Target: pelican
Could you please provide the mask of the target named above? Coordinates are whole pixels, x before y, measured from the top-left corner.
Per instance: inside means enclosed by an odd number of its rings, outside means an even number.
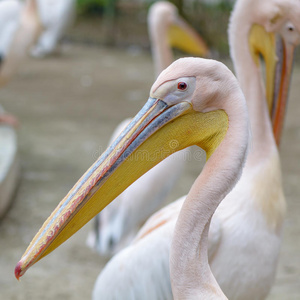
[[[172,3],[165,1],[158,1],[150,7],[148,15],[148,28],[156,77],[167,67],[173,62],[172,47],[177,48],[182,51],[189,54],[202,57],[209,57],[209,52],[208,47],[204,41],[192,27],[184,20],[179,16],[177,8]]]
[[[94,249],[102,255],[111,256],[129,244],[146,220],[161,207],[168,193],[179,177],[184,165],[184,161],[188,155],[188,149],[184,149],[168,158],[163,161],[144,175],[133,184],[112,203],[101,212],[95,219],[94,229],[88,234],[87,245]],[[156,76],[173,61],[172,51],[172,47],[176,47],[187,53],[206,57],[209,53],[207,46],[202,39],[178,14],[177,8],[169,2],[161,1],[152,5],[148,15],[149,33]],[[129,123],[131,119],[125,119],[115,130],[109,143],[110,145],[114,140]],[[176,140],[173,145],[176,146]]]
[[[285,202],[282,187],[279,156],[276,141],[279,145],[293,57],[293,49],[299,42],[300,23],[299,25],[300,5],[298,1],[265,1],[241,0],[236,3],[229,26],[229,37],[232,56],[240,83],[248,104],[251,127],[252,144],[241,179],[233,190],[226,197],[216,211],[211,222],[208,241],[208,256],[211,269],[222,290],[229,299],[249,300],[266,298],[274,281],[281,242],[282,226],[285,210]],[[121,295],[134,295],[139,299],[173,299],[169,274],[169,259],[172,267],[172,241],[175,225],[181,209],[185,204],[184,197],[169,205],[149,219],[131,246],[121,252],[110,261],[97,279],[94,291],[94,299],[98,299],[105,289],[105,284],[116,278],[116,273],[121,272],[120,278],[125,278]],[[264,57],[266,70],[266,90],[263,86],[262,74],[259,63],[259,56]],[[147,283],[151,282],[150,290],[139,288]]]
[[[255,2],[248,0],[238,1],[232,14],[229,30],[231,53],[240,83],[248,104],[252,131],[252,145],[241,180],[229,195],[223,201],[212,219],[209,235],[209,260],[212,271],[225,294],[230,299],[265,299],[270,291],[275,276],[281,241],[282,226],[285,210],[285,202],[282,187],[279,157],[276,142],[279,144],[294,48],[299,42],[299,3],[292,1],[275,1]],[[169,277],[169,254],[175,225],[185,197],[171,204],[151,217],[139,233],[132,245],[113,258],[100,275],[95,285],[94,298],[101,293],[108,281],[121,267],[125,269],[121,276],[128,279],[124,283],[124,291],[131,281],[135,283],[129,292],[142,299],[156,299],[173,299]],[[259,55],[263,56],[266,64],[266,89],[263,87],[259,62]],[[146,282],[151,282],[151,291],[140,288]],[[148,258],[142,265],[144,257]],[[150,275],[143,270],[148,270]]]
[[[76,1],[74,0],[38,0],[39,12],[40,16],[44,29],[39,38],[36,44],[32,49],[31,54],[36,57],[43,57],[53,53],[57,48],[57,46],[63,36],[63,35],[74,20],[75,15]]]
[[[37,5],[36,0],[28,0],[23,4],[22,2],[14,0],[0,1],[0,88],[10,81],[27,54],[27,52],[31,46],[36,40],[41,29],[41,25],[39,21]],[[2,113],[0,116],[0,121],[12,125],[18,124],[16,118],[8,114]]]
[[[171,249],[170,270],[174,299],[226,299],[210,270],[207,257],[207,237],[210,220],[217,206],[235,185],[241,174],[247,153],[249,126],[246,104],[243,94],[234,76],[229,69],[219,62],[198,58],[183,58],[176,61],[163,71],[151,88],[150,96],[146,104],[116,140],[75,185],[50,216],[32,241],[15,269],[15,274],[18,279],[27,269],[62,243],[109,203],[133,181],[162,159],[174,152],[194,144],[204,148],[207,154],[207,162],[203,170],[193,185],[186,199],[177,222]],[[151,292],[151,281],[147,281],[150,297],[128,297],[132,293],[126,277],[119,281],[126,270],[126,264],[131,261],[124,261],[124,265],[117,270],[114,275],[103,283],[99,299],[156,299]],[[175,150],[169,142],[176,138],[179,146]],[[139,155],[140,151],[147,151],[150,156],[146,158]],[[149,269],[137,276],[153,275]],[[144,285],[136,288],[141,290]],[[140,258],[133,256],[132,260]],[[148,259],[145,255],[144,260]]]

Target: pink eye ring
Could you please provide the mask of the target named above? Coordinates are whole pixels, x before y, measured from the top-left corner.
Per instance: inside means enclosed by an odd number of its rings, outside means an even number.
[[[184,82],[179,82],[177,86],[178,90],[179,90],[183,91],[187,89],[187,84]]]

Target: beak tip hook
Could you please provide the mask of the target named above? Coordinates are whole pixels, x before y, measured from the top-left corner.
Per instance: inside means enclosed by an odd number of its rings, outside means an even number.
[[[21,261],[19,261],[15,268],[15,276],[18,281],[19,281],[19,279],[23,274],[22,275]]]

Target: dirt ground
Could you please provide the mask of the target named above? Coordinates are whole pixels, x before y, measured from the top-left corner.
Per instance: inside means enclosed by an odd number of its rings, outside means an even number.
[[[150,53],[140,53],[139,49],[119,50],[74,45],[68,47],[64,55],[41,60],[29,59],[23,66],[15,80],[7,87],[0,91],[0,100],[6,110],[18,116],[21,124],[18,130],[20,156],[22,169],[20,182],[13,205],[0,224],[0,299],[18,300],[31,299],[81,300],[90,298],[94,282],[106,261],[86,247],[85,240],[91,224],[86,226],[57,250],[31,268],[19,283],[14,277],[14,268],[30,241],[44,221],[77,180],[103,151],[114,128],[121,120],[136,113],[146,100],[154,79]],[[283,244],[276,282],[268,300],[285,300],[300,299],[300,203],[299,199],[300,193],[300,100],[300,67],[295,66],[287,119],[282,141],[281,152],[284,187],[288,205]],[[186,193],[200,170],[201,166],[189,161],[185,173],[168,199],[174,199]]]

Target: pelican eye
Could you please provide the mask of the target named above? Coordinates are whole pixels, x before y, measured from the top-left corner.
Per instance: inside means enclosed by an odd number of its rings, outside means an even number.
[[[290,31],[294,31],[294,27],[291,25],[290,25],[287,27],[288,31],[292,32]]]
[[[179,90],[183,91],[187,89],[187,84],[184,82],[179,82],[177,86],[178,90]]]

